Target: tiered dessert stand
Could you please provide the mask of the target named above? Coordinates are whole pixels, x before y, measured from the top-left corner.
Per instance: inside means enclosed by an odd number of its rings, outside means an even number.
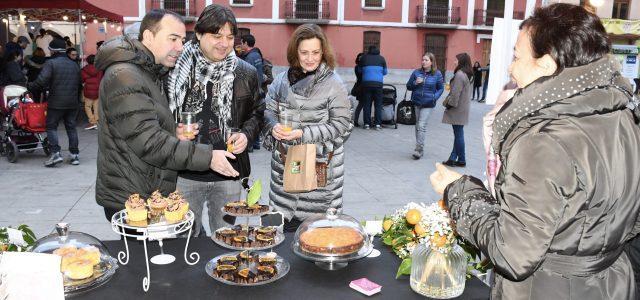
[[[181,222],[169,224],[164,221],[143,227],[133,226],[126,223],[127,215],[126,210],[122,210],[113,215],[111,222],[112,230],[123,237],[126,252],[122,251],[118,252],[118,259],[121,264],[126,265],[129,260],[129,251],[127,237],[133,238],[143,241],[147,274],[143,279],[143,288],[145,292],[149,290],[150,282],[150,277],[149,262],[160,265],[169,264],[175,261],[175,257],[170,254],[165,254],[163,250],[163,239],[175,237],[177,235],[188,231],[184,252],[184,259],[187,264],[194,265],[199,261],[200,257],[197,252],[191,252],[187,257],[189,244],[194,218],[194,213],[190,210],[186,213],[184,218]],[[149,260],[147,246],[147,241],[153,241],[158,240],[160,248],[160,254],[156,255]]]
[[[212,240],[217,244],[224,248],[241,251],[248,250],[254,251],[261,256],[266,255],[271,255],[275,256],[277,261],[276,265],[278,272],[276,276],[268,280],[252,283],[245,284],[228,281],[213,274],[216,269],[217,261],[224,256],[237,256],[240,252],[237,251],[223,254],[212,259],[205,265],[205,272],[215,279],[223,283],[231,285],[252,286],[267,284],[277,280],[285,276],[289,272],[290,264],[271,250],[268,252],[261,252],[256,250],[262,250],[271,249],[281,244],[284,240],[284,234],[276,229],[274,241],[271,245],[255,247],[236,247],[228,244],[216,237],[216,232],[226,228],[220,228],[212,233]],[[236,217],[245,217],[246,219],[245,226],[248,228],[249,217],[261,217],[270,214],[275,214],[271,212],[271,208],[264,212],[248,214],[243,214],[228,212],[222,206],[221,211],[228,215]],[[284,218],[281,213],[275,213],[280,215],[284,223]]]

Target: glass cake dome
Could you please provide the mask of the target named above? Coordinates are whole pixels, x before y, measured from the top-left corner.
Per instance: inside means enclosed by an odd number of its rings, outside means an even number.
[[[64,276],[64,287],[65,293],[88,290],[101,285],[108,281],[113,275],[118,267],[117,260],[111,256],[108,250],[102,242],[96,238],[88,234],[74,231],[69,231],[69,225],[66,223],[58,223],[55,228],[56,232],[37,240],[33,246],[32,252],[39,253],[55,254],[61,256],[61,271]]]
[[[329,208],[325,215],[316,216],[308,218],[300,225],[295,234],[294,243],[294,247],[302,253],[314,257],[336,257],[359,256],[359,252],[364,248],[370,244],[369,238],[364,229],[356,219],[346,214],[339,214],[335,208]]]

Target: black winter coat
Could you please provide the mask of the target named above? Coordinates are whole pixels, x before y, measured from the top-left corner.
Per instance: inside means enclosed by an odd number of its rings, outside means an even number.
[[[99,146],[97,162],[96,201],[102,206],[123,210],[126,199],[133,193],[137,193],[146,198],[155,190],[159,190],[164,196],[175,190],[178,170],[187,170],[203,171],[209,169],[212,154],[210,145],[197,145],[191,141],[179,141],[175,136],[176,123],[162,87],[161,78],[168,70],[161,65],[155,64],[153,55],[141,42],[123,37],[118,37],[105,43],[97,55],[95,65],[105,73],[100,85],[100,102],[98,130],[98,142]]]
[[[53,109],[74,109],[79,107],[80,99],[80,95],[82,84],[79,65],[71,60],[63,53],[57,53],[45,62],[42,70],[35,81],[28,83],[27,88],[31,91],[38,91],[49,90],[49,94],[47,98],[48,108]]]

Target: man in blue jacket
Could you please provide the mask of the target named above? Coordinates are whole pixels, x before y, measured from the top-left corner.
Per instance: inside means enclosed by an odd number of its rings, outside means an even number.
[[[360,59],[359,67],[362,73],[363,101],[364,99],[364,129],[369,129],[371,125],[371,103],[374,102],[375,108],[375,126],[376,130],[381,130],[382,100],[383,77],[387,74],[387,66],[384,57],[380,55],[380,52],[378,48],[374,46],[370,46],[367,53]]]

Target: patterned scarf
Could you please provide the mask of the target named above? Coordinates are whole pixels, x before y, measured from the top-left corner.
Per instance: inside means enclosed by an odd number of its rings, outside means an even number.
[[[206,86],[209,82],[213,85],[211,99],[211,110],[218,115],[218,127],[223,131],[231,127],[232,115],[231,117],[233,90],[234,72],[237,65],[237,58],[234,51],[230,52],[224,60],[217,62],[213,62],[206,58],[202,52],[198,42],[189,41],[184,46],[184,50],[177,62],[175,67],[169,76],[167,86],[171,112],[179,116],[184,106],[185,111],[198,113],[203,110],[204,101],[208,98]]]

